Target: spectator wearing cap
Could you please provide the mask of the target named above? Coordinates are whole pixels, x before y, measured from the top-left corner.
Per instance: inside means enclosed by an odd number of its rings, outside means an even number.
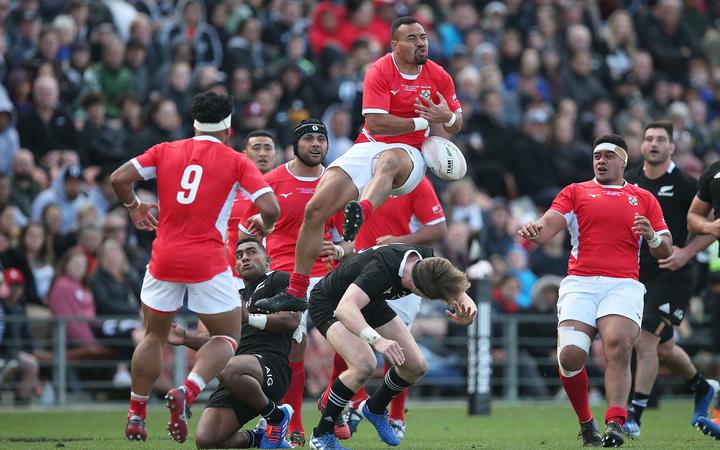
[[[59,86],[57,80],[49,76],[40,76],[35,81],[33,88],[33,105],[31,109],[20,116],[17,127],[20,137],[20,143],[23,148],[27,148],[32,151],[36,158],[41,159],[44,155],[52,150],[74,148],[76,144],[76,131],[70,116],[59,103]]]
[[[18,384],[16,392],[18,404],[28,404],[34,396],[38,395],[40,390],[39,373],[39,361],[37,356],[47,360],[49,356],[46,352],[41,351],[31,334],[27,321],[5,321],[5,328],[0,339],[0,358],[17,361],[17,378]],[[19,269],[11,267],[4,270],[2,274],[4,284],[0,287],[0,291],[7,294],[0,298],[0,308],[4,316],[16,316],[27,317],[25,291],[25,277]]]
[[[86,42],[74,42],[70,48],[70,59],[63,64],[63,74],[60,80],[62,102],[67,105],[73,112],[78,110],[81,106],[81,102],[84,97],[91,92],[100,92],[100,86],[95,73],[91,67],[90,48]]]
[[[168,24],[159,34],[160,45],[168,52],[165,59],[170,59],[170,51],[175,43],[183,41],[190,43],[196,52],[195,64],[200,65],[208,64],[219,68],[223,60],[223,51],[221,42],[213,26],[206,22],[206,15],[203,2],[195,0],[182,0],[177,2],[174,20]]]
[[[125,47],[121,40],[115,36],[111,36],[103,43],[102,61],[94,65],[93,69],[100,85],[102,92],[106,95],[107,116],[114,119],[120,115],[117,106],[118,101],[125,95],[133,91],[133,82],[132,75],[129,69],[124,66],[125,52]]]
[[[14,125],[15,121],[15,109],[5,89],[0,87],[0,174],[9,174],[14,156],[20,147],[20,141],[18,132]]]
[[[61,211],[61,233],[65,234],[71,231],[76,224],[78,211],[88,200],[85,191],[85,184],[81,165],[70,165],[63,168],[58,176],[52,181],[51,186],[39,194],[33,203],[31,211],[31,217],[33,221],[40,221],[43,212],[47,206],[51,204],[58,205]]]
[[[98,166],[105,164],[120,166],[127,158],[127,145],[128,137],[122,128],[113,127],[108,124],[106,116],[106,103],[104,93],[90,93],[82,100],[82,106],[86,116],[85,124],[80,134],[80,146],[78,150],[82,163],[85,167]]]

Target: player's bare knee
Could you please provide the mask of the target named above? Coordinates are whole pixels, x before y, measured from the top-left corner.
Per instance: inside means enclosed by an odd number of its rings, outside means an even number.
[[[221,444],[216,438],[210,430],[203,429],[197,428],[195,436],[195,444],[198,449],[203,449],[218,448]]]
[[[662,363],[671,358],[673,353],[673,348],[674,344],[671,342],[673,341],[669,341],[664,343],[657,346],[657,354],[660,362]]]
[[[306,205],[304,212],[304,223],[324,223],[327,217],[324,208],[323,202],[327,200],[320,201],[313,197]]]
[[[393,176],[399,172],[402,166],[403,160],[394,152],[390,151],[383,153],[376,166],[375,171],[375,175]]]
[[[355,374],[358,379],[368,381],[372,376],[375,370],[376,364],[376,360],[369,358],[363,358],[362,360],[356,361],[349,365],[349,370],[355,373]]]
[[[414,382],[420,379],[427,373],[428,369],[428,365],[424,358],[420,358],[419,360],[406,360],[405,364],[401,366],[396,368],[396,370],[400,376],[409,382]]]

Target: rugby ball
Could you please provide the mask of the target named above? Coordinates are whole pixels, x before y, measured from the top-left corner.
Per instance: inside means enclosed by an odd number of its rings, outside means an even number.
[[[467,171],[467,167],[466,162],[462,153],[456,145],[447,139],[437,136],[431,136],[425,140],[422,146],[422,152],[426,165],[431,172],[441,179],[451,181],[456,181],[464,177]]]

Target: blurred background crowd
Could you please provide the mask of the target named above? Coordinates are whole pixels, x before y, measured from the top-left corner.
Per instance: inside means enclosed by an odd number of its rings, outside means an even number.
[[[140,287],[153,235],[134,231],[109,186],[108,176],[117,166],[158,143],[191,136],[190,101],[194,93],[210,90],[233,95],[236,104],[233,118],[234,148],[241,150],[246,133],[262,127],[275,133],[280,164],[290,151],[293,125],[312,116],[324,120],[330,133],[327,164],[349,149],[361,124],[362,80],[368,65],[388,50],[391,22],[402,14],[418,17],[430,37],[430,57],[451,72],[463,110],[463,131],[453,138],[468,161],[468,177],[449,186],[433,178],[448,219],[448,233],[437,249],[462,268],[491,275],[493,307],[501,314],[533,313],[553,318],[559,280],[566,272],[569,244],[562,233],[540,249],[516,239],[517,224],[541,214],[562,186],[592,178],[590,142],[597,136],[614,131],[629,143],[631,164],[639,162],[643,126],[655,118],[673,121],[676,164],[697,177],[720,153],[720,2],[705,0],[438,0],[349,0],[345,1],[255,0],[0,0],[0,262],[4,271],[0,288],[0,315],[33,317],[127,315],[138,319]],[[697,260],[696,294],[679,338],[710,378],[719,374],[720,332],[720,266],[716,246]],[[19,403],[50,396],[40,381],[52,356],[43,340],[49,330],[0,318],[0,382],[12,372],[20,380],[14,397]],[[109,376],[118,387],[129,384],[126,362],[142,326],[136,319],[68,323],[69,361],[117,360]],[[521,325],[521,376],[528,380],[523,395],[553,396],[555,327],[549,323]],[[442,320],[442,313],[427,304],[415,328],[439,376],[463,375],[464,344],[449,349],[448,336],[463,336]],[[500,342],[492,353],[499,368],[506,355]],[[154,184],[142,185],[145,198],[154,196]],[[323,366],[309,350],[307,364]]]

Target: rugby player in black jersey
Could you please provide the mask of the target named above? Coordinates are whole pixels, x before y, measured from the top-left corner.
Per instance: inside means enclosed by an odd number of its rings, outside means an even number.
[[[241,339],[237,350],[218,377],[221,385],[210,397],[197,426],[195,440],[198,448],[290,448],[289,444],[284,440],[293,410],[290,406],[277,404],[284,396],[290,382],[289,355],[293,333],[300,321],[300,313],[284,312],[270,315],[258,314],[248,314],[245,306],[251,305],[258,299],[265,298],[286,290],[289,280],[289,274],[281,271],[270,271],[270,260],[263,245],[256,238],[250,237],[239,240],[235,252],[237,272],[242,276],[246,287],[240,291],[243,302],[243,323]],[[173,325],[168,342],[175,345],[184,345],[192,349],[200,348],[209,337],[189,334],[180,326]],[[260,414],[267,422],[267,426],[249,430],[241,430],[242,426]]]
[[[390,445],[398,445],[400,441],[388,422],[387,406],[392,399],[423,376],[427,370],[427,363],[408,329],[387,302],[414,293],[425,298],[442,299],[451,307],[447,314],[450,320],[466,326],[472,323],[477,313],[476,305],[466,293],[469,283],[465,275],[444,258],[433,257],[432,249],[416,245],[390,244],[368,248],[348,257],[336,269],[321,280],[311,292],[310,304],[310,317],[320,332],[348,364],[348,369],[333,383],[326,406],[310,441],[310,448],[319,450],[343,448],[333,434],[333,424],[356,391],[368,381],[377,364],[373,349],[382,354],[393,366],[387,373],[382,384],[359,408],[362,414],[376,429],[381,440]]]
[[[708,434],[717,433],[718,427],[707,420],[708,409],[718,390],[718,383],[714,380],[706,380],[694,365],[685,351],[674,342],[674,327],[679,325],[683,319],[693,292],[692,257],[715,241],[713,236],[688,236],[687,225],[687,215],[698,188],[698,181],[677,167],[672,159],[674,148],[672,123],[659,121],[648,124],[644,129],[641,147],[643,163],[625,173],[625,180],[649,191],[657,198],[674,241],[672,254],[667,258],[657,260],[650,254],[647,243],[643,243],[640,252],[640,280],[646,287],[642,323],[640,335],[634,346],[637,357],[637,365],[634,379],[634,391],[628,411],[628,419],[623,426],[623,431],[633,437],[640,437],[641,418],[657,376],[660,363],[682,378],[695,394],[695,404],[690,425],[697,427],[708,422]]]

